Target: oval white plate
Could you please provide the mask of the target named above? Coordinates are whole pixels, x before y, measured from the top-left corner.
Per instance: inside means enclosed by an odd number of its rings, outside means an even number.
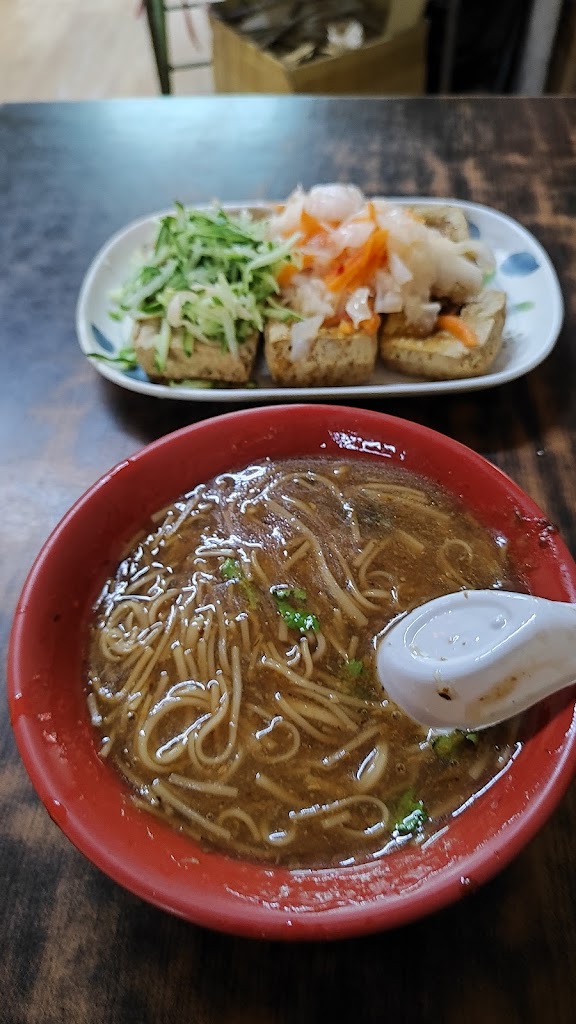
[[[446,381],[422,381],[392,372],[378,365],[371,382],[364,385],[331,387],[283,388],[273,384],[261,354],[256,364],[255,387],[236,386],[200,388],[152,383],[141,369],[123,371],[98,359],[90,360],[103,376],[127,389],[154,396],[186,400],[231,401],[280,400],[338,397],[410,396],[483,389],[507,382],[524,375],[538,365],[552,350],[562,325],[563,301],[558,279],[548,255],[532,234],[512,218],[488,207],[465,201],[415,197],[392,200],[404,204],[454,205],[461,208],[468,220],[472,237],[480,237],[495,254],[497,270],[491,285],[506,292],[508,297],[508,312],[502,349],[491,371],[479,377]],[[139,249],[154,238],[158,222],[164,211],[135,221],[113,236],[97,254],[84,279],[77,304],[76,325],[80,346],[85,354],[113,355],[129,342],[131,321],[120,323],[110,318],[110,294],[123,284]],[[222,207],[233,211],[241,207],[241,203],[224,203]],[[271,204],[245,204],[267,208]]]

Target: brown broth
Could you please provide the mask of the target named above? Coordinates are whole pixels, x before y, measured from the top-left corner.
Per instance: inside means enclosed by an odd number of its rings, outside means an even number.
[[[364,861],[394,848],[400,842],[428,837],[500,772],[512,754],[515,724],[465,736],[438,743],[387,699],[375,675],[376,636],[392,618],[437,596],[465,587],[514,587],[507,564],[505,540],[494,536],[434,486],[405,472],[365,462],[306,459],[262,463],[205,483],[154,517],[105,586],[94,612],[86,660],[90,711],[101,736],[101,750],[132,785],[137,803],[211,846],[237,856],[301,867]]]

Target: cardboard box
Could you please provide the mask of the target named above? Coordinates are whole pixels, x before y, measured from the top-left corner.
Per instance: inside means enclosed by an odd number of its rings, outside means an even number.
[[[425,91],[426,67],[427,26],[422,17],[425,0],[396,0],[381,5],[387,9],[384,33],[359,49],[347,51],[333,57],[323,57],[290,68],[274,55],[261,49],[248,37],[238,32],[219,17],[219,9],[225,12],[230,0],[226,0],[210,10],[213,35],[213,71],[216,90],[221,93],[277,93],[395,95],[419,95]]]

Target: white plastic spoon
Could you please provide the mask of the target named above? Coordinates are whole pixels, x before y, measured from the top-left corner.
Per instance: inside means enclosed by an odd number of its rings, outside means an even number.
[[[548,696],[576,682],[576,604],[556,602],[521,594],[494,590],[465,590],[433,600],[392,623],[382,635],[377,651],[378,676],[389,697],[419,723],[438,729],[475,729],[489,726],[513,716]]]

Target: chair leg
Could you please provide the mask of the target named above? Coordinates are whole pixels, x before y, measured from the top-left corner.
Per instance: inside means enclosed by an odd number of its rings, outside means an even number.
[[[166,24],[166,17],[164,5],[164,0],[145,0],[146,13],[156,62],[158,77],[162,94],[166,95],[171,93]]]

